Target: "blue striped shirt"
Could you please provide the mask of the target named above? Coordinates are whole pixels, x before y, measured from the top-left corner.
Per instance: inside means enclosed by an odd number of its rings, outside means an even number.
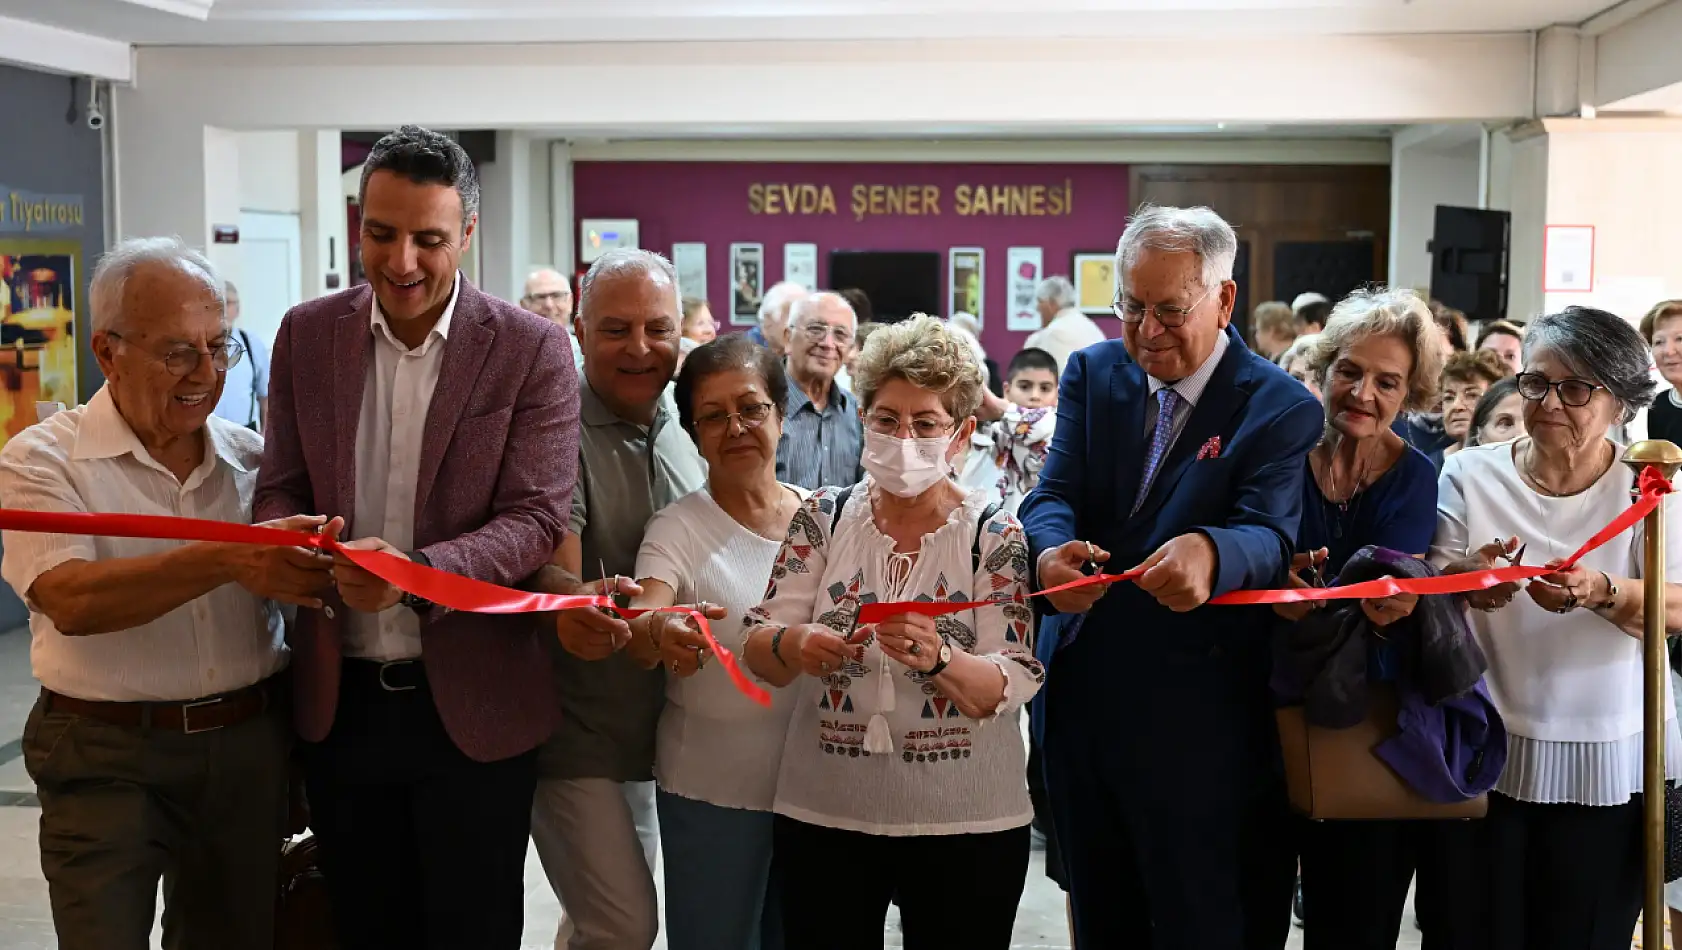
[[[790,379],[782,437],[777,450],[777,476],[780,481],[814,491],[825,486],[851,486],[862,478],[863,431],[856,401],[850,393],[831,381],[827,408],[820,412],[801,388]]]

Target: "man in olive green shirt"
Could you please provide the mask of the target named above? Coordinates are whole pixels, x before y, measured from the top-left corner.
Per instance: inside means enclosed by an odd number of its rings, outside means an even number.
[[[569,950],[647,950],[657,937],[658,909],[652,869],[657,848],[653,782],[655,731],[664,697],[664,673],[657,663],[651,670],[631,654],[624,622],[592,609],[557,614],[556,677],[562,711],[561,726],[541,750],[532,831],[542,864],[564,907],[557,947]],[[570,531],[556,564],[573,578],[632,577],[645,526],[656,511],[705,484],[704,465],[695,447],[678,422],[666,389],[675,372],[681,323],[673,267],[657,254],[623,249],[601,257],[582,281],[579,321],[585,385],[581,386],[580,466],[572,503]]]

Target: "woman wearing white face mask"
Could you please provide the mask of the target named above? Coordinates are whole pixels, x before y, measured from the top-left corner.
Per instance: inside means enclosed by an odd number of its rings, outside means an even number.
[[[970,435],[983,384],[970,352],[939,321],[920,316],[876,331],[861,353],[853,379],[865,420],[864,481],[847,489],[822,488],[795,513],[763,604],[749,612],[743,650],[748,666],[766,682],[799,692],[783,755],[775,804],[774,851],[784,887],[781,905],[787,946],[813,950],[881,947],[887,904],[899,903],[906,947],[1007,948],[1025,878],[1032,811],[1023,781],[1024,753],[1016,712],[1039,688],[1044,672],[1032,656],[1026,542],[1017,519],[952,481],[952,465]],[[855,623],[861,605],[887,601],[997,602],[934,619],[906,613],[869,626]]]

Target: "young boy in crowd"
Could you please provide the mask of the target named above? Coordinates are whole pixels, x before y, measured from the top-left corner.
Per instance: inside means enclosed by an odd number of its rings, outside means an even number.
[[[959,482],[965,487],[987,489],[1004,508],[1015,513],[1023,497],[1037,484],[1055,426],[1058,379],[1055,358],[1044,350],[1030,348],[1019,351],[1007,366],[1005,399],[984,392],[983,403],[977,414],[977,425]]]

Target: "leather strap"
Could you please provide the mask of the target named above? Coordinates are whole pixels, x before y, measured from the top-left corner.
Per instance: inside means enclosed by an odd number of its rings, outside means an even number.
[[[259,716],[270,707],[270,680],[217,697],[181,702],[119,702],[83,700],[44,690],[47,712],[66,713],[119,726],[191,734],[213,731],[237,725]]]

